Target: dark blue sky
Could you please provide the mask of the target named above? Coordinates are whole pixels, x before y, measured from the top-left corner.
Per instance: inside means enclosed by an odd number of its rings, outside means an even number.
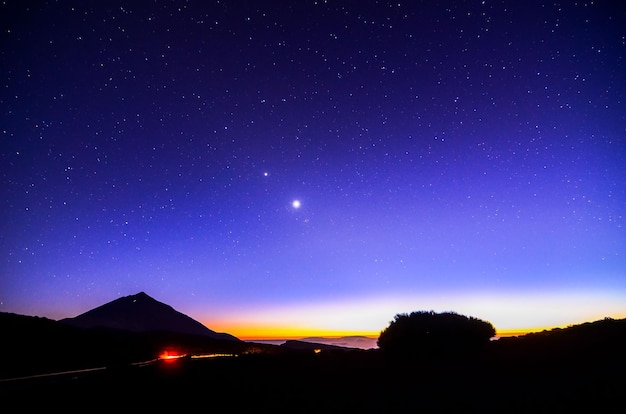
[[[489,320],[499,329],[522,329],[566,324],[608,316],[626,316],[626,235],[623,227],[626,202],[626,9],[617,2],[530,2],[496,1],[438,2],[328,1],[7,2],[0,5],[0,171],[2,180],[0,214],[0,311],[59,318],[73,316],[116,298],[143,291],[208,325],[240,336],[381,331],[396,313],[424,309],[453,310]]]

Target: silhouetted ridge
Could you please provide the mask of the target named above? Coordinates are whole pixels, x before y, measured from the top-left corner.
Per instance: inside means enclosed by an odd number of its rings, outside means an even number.
[[[622,354],[626,346],[626,318],[621,319],[605,318],[601,320],[573,325],[563,328],[555,328],[514,337],[503,337],[496,342],[497,348],[511,354],[519,355],[521,353],[546,356],[554,358],[578,357],[583,354],[587,360],[601,356]]]
[[[348,348],[369,349],[373,349],[377,348],[377,338],[373,338],[364,336],[353,335],[355,336],[346,336],[334,338],[322,337],[309,337],[301,338],[300,341],[345,347]]]
[[[170,332],[205,336],[215,339],[222,339],[239,341],[239,339],[229,334],[216,332],[208,328],[199,322],[167,305],[152,298],[143,291],[134,295],[122,297],[100,306],[75,317],[63,319],[59,322],[82,328],[107,328],[124,330],[134,332]]]
[[[279,346],[282,348],[295,350],[308,351],[314,351],[318,350],[325,351],[342,351],[359,350],[359,348],[354,348],[313,342],[309,342],[300,340],[288,340],[283,344]]]

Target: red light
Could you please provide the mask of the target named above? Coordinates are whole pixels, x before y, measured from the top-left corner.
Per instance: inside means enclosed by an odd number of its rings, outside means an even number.
[[[165,350],[159,355],[159,359],[168,362],[172,362],[185,356],[186,355],[178,352],[179,351],[169,350]]]

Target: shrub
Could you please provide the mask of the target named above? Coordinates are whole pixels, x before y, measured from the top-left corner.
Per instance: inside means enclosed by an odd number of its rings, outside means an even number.
[[[419,311],[408,314],[404,313],[396,315],[390,325],[381,332],[377,342],[379,349],[386,353],[397,355],[410,355],[415,356],[473,352],[479,349],[497,333],[491,323],[473,317],[469,317],[452,312],[436,313],[432,311]]]

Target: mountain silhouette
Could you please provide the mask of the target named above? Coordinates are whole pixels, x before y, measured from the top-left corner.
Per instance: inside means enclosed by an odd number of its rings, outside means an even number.
[[[62,319],[58,322],[81,328],[107,328],[140,333],[153,332],[168,332],[184,334],[199,335],[213,339],[239,341],[235,336],[225,333],[218,333],[208,328],[201,323],[165,304],[154,299],[143,291],[134,295],[126,296],[117,299],[88,311],[75,317]]]

